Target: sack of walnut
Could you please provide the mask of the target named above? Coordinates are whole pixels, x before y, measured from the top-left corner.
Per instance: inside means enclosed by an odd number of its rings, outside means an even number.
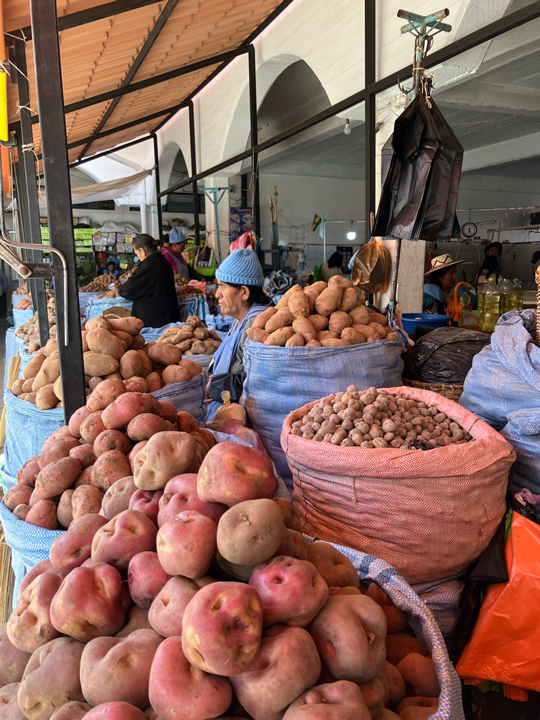
[[[429,582],[457,575],[479,556],[488,545],[506,510],[505,497],[510,469],[516,456],[512,446],[496,431],[475,415],[450,400],[431,392],[403,386],[387,390],[391,394],[407,399],[413,399],[437,408],[472,437],[472,441],[424,450],[399,447],[344,446],[301,437],[293,433],[293,424],[307,415],[317,401],[291,413],[284,422],[281,441],[294,481],[293,500],[303,516],[305,534],[331,542],[339,543],[383,559],[395,567],[412,583]]]

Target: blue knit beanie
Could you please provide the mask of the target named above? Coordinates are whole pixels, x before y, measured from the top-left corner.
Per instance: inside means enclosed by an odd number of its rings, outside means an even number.
[[[171,230],[169,234],[168,239],[169,244],[177,244],[186,242],[186,237],[182,229],[178,226],[174,226]]]
[[[236,249],[224,260],[216,272],[216,280],[226,283],[250,286],[255,286],[262,287],[264,279],[262,267],[254,251],[250,249]]]

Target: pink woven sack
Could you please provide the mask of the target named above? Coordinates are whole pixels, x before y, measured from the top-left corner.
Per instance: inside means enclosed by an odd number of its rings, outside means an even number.
[[[506,510],[505,498],[510,470],[516,456],[512,446],[497,432],[471,412],[436,393],[403,386],[387,390],[392,394],[434,405],[469,432],[475,440],[468,443],[423,451],[334,446],[328,443],[319,443],[291,434],[292,423],[306,414],[317,402],[311,403],[290,414],[285,420],[281,436],[281,443],[294,479],[293,500],[303,516],[305,533],[316,538],[341,544],[385,560],[403,574],[411,584],[435,581],[454,576],[463,570],[485,550]]]

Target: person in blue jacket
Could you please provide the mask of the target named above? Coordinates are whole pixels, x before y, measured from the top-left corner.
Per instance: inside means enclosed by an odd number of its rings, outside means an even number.
[[[211,420],[222,402],[221,393],[226,390],[230,393],[232,402],[238,402],[242,394],[245,375],[243,360],[244,346],[247,340],[247,331],[253,324],[256,317],[268,307],[270,301],[262,289],[264,277],[262,268],[255,252],[250,249],[236,249],[228,256],[216,271],[217,287],[216,296],[222,314],[233,317],[236,321],[216,352],[213,361],[213,375],[208,388],[208,392],[212,400],[208,407],[206,421]]]

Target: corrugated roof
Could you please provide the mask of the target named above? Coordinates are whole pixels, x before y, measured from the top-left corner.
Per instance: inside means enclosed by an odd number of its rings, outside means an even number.
[[[140,7],[63,30],[59,32],[65,106],[122,88],[135,61],[139,67],[129,82],[133,84],[235,50],[282,4],[282,0],[178,0],[172,12],[167,1],[131,0]],[[109,99],[66,114],[67,145],[90,138],[95,132],[104,133],[119,128],[119,132],[107,135],[69,150],[70,161],[76,160],[84,149],[86,156],[108,149],[152,131],[171,114],[167,111],[188,99],[219,65],[211,64],[206,67],[125,95],[115,100]],[[4,21],[6,33],[12,33],[30,25],[29,0],[3,0]],[[104,9],[111,3],[95,0],[57,0],[59,27],[65,22],[73,23],[69,16],[83,11]],[[28,76],[30,83],[30,106],[33,116],[37,114],[32,40],[27,39]],[[170,14],[142,61],[139,55],[164,9]],[[10,85],[8,93],[9,119],[12,124],[18,121],[17,86]],[[35,152],[41,153],[39,125],[33,125]],[[164,114],[146,121],[146,116],[159,114],[162,109]],[[143,120],[127,128],[121,126]]]

